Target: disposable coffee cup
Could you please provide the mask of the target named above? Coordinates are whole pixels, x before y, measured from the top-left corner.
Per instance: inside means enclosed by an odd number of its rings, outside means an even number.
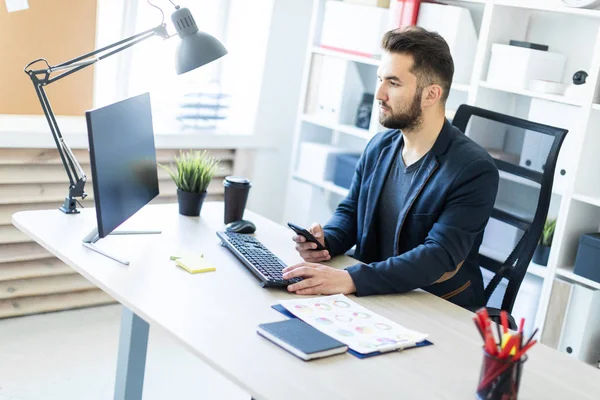
[[[247,178],[233,176],[229,176],[224,179],[223,183],[225,188],[224,203],[225,203],[224,222],[226,224],[236,221],[242,220],[246,205],[250,188],[251,188],[251,183]]]

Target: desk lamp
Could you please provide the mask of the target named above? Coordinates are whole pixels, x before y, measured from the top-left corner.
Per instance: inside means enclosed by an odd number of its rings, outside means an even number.
[[[63,165],[69,178],[69,192],[60,210],[67,214],[76,214],[80,211],[76,208],[77,198],[84,199],[87,195],[84,190],[85,183],[87,179],[83,170],[63,138],[44,89],[47,85],[52,83],[149,38],[156,36],[166,39],[176,35],[169,35],[164,22],[164,14],[162,10],[148,1],[150,5],[160,10],[162,14],[162,23],[156,27],[57,65],[52,66],[43,58],[34,60],[25,66],[24,71],[30,78],[34,86],[51,131]],[[177,75],[182,74],[214,61],[227,54],[225,47],[214,37],[204,32],[200,32],[189,9],[180,7],[169,0],[176,7],[170,18],[181,40],[176,50],[175,68]],[[46,63],[44,69],[27,69],[33,65],[40,62]],[[50,76],[56,71],[65,71],[58,75]]]

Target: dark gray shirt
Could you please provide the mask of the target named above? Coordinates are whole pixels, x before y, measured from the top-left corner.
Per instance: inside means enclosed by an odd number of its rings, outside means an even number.
[[[407,167],[405,165],[402,156],[402,150],[403,146],[401,146],[385,181],[378,204],[376,219],[380,259],[382,261],[395,256],[395,235],[399,220],[399,215],[404,203],[415,173],[419,168],[423,161],[424,157]]]

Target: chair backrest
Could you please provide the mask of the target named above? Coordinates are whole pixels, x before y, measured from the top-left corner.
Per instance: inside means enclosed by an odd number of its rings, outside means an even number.
[[[504,277],[508,282],[502,300],[501,309],[511,312],[520,286],[524,278],[545,224],[551,200],[553,181],[559,150],[568,131],[562,129],[467,105],[461,105],[454,116],[452,124],[489,151],[498,167],[501,179],[495,205],[484,236],[484,244],[487,236],[500,250],[484,246],[480,247],[480,265],[495,274],[485,289],[486,303]]]

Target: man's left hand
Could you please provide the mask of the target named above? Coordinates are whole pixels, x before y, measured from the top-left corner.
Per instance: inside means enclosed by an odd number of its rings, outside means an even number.
[[[355,292],[356,288],[350,275],[347,271],[333,268],[321,264],[309,263],[304,262],[293,266],[289,266],[283,269],[283,278],[287,280],[298,277],[303,277],[302,281],[292,284],[287,287],[288,291],[303,295],[351,294]]]

